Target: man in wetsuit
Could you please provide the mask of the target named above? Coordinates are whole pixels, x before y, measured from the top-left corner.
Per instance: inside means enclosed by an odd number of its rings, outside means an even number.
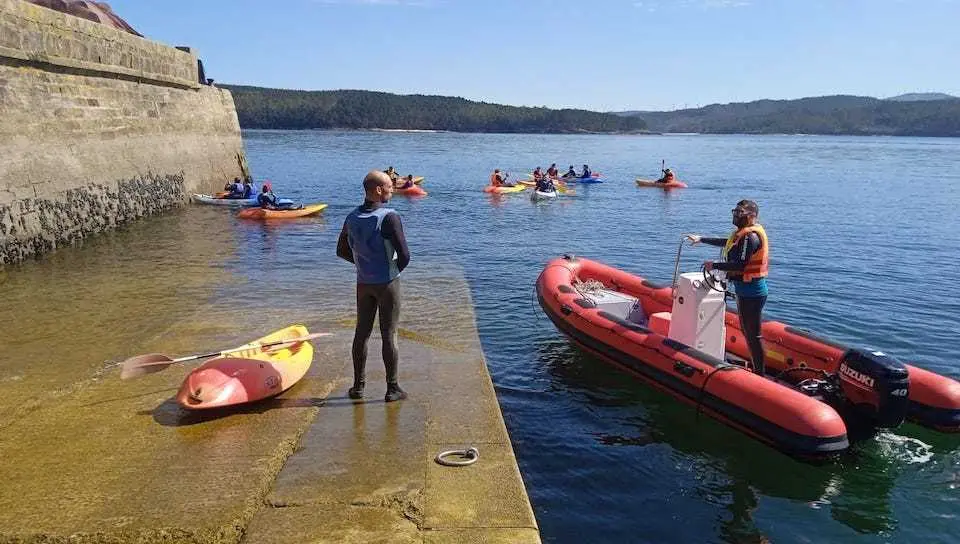
[[[371,334],[375,318],[379,312],[382,341],[382,352],[386,373],[387,388],[384,402],[391,402],[406,399],[407,395],[398,384],[398,366],[397,331],[400,309],[400,273],[409,264],[410,256],[399,215],[393,210],[384,206],[390,199],[394,190],[392,180],[385,172],[370,171],[363,180],[365,202],[347,216],[338,240],[337,255],[343,259],[355,264],[357,272],[357,321],[352,349],[354,369],[354,383],[348,392],[350,398],[359,399],[364,396],[367,343]]]
[[[715,269],[725,271],[734,284],[741,329],[750,350],[754,370],[757,374],[764,375],[764,354],[761,342],[762,309],[766,301],[768,293],[766,278],[768,274],[769,248],[767,236],[763,227],[757,222],[759,211],[757,203],[750,200],[741,200],[733,210],[733,223],[738,229],[726,239],[720,238],[705,238],[698,235],[688,235],[688,239],[694,244],[701,242],[724,248],[724,262],[705,261],[705,270]]]

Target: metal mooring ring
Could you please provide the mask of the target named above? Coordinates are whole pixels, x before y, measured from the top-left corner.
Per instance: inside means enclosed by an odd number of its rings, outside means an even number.
[[[451,450],[442,452],[436,456],[435,461],[441,465],[450,466],[467,466],[476,462],[479,458],[479,452],[477,448],[473,447],[465,450]],[[449,460],[445,458],[454,455],[465,459],[462,460]]]

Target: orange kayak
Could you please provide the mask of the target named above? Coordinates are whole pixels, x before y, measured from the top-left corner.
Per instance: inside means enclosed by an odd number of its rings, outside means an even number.
[[[640,178],[636,178],[636,183],[638,187],[652,187],[664,189],[682,188],[686,188],[687,184],[681,181],[677,180],[669,182],[658,182],[654,180]]]
[[[394,192],[395,194],[409,196],[425,196],[429,193],[418,185],[414,185],[408,188],[400,189],[395,189]]]
[[[306,217],[321,213],[328,205],[326,204],[312,204],[299,209],[275,210],[260,208],[249,208],[242,210],[238,213],[238,217],[248,219],[280,219]]]
[[[177,402],[183,407],[190,410],[199,410],[239,405],[276,396],[288,389],[304,377],[312,363],[314,351],[311,342],[305,341],[274,350],[262,348],[260,344],[301,337],[310,334],[304,325],[295,325],[274,332],[242,347],[250,348],[232,354],[228,357],[219,357],[212,359],[189,373],[182,384],[176,396]]]

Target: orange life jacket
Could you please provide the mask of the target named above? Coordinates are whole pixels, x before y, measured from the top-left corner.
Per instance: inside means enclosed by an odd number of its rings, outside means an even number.
[[[491,186],[497,187],[501,185],[501,181],[499,177],[496,173],[492,173],[490,178],[490,182]]]
[[[665,174],[664,179],[666,182],[670,182],[674,180],[675,176],[673,172],[668,172],[670,173]]]
[[[731,248],[740,240],[752,232],[756,233],[759,237],[761,241],[761,247],[749,259],[745,264],[742,276],[742,281],[749,282],[755,279],[760,278],[767,277],[769,264],[769,248],[768,239],[764,229],[759,223],[743,228],[730,235],[725,246],[723,254],[725,259]]]

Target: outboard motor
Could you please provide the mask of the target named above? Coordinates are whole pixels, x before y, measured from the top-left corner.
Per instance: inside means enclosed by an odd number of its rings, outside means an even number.
[[[840,389],[844,397],[851,405],[857,416],[864,418],[877,427],[894,428],[901,424],[905,418],[908,407],[909,380],[908,371],[904,365],[894,358],[879,351],[870,351],[858,349],[849,349],[844,355],[840,363],[838,373]]]

